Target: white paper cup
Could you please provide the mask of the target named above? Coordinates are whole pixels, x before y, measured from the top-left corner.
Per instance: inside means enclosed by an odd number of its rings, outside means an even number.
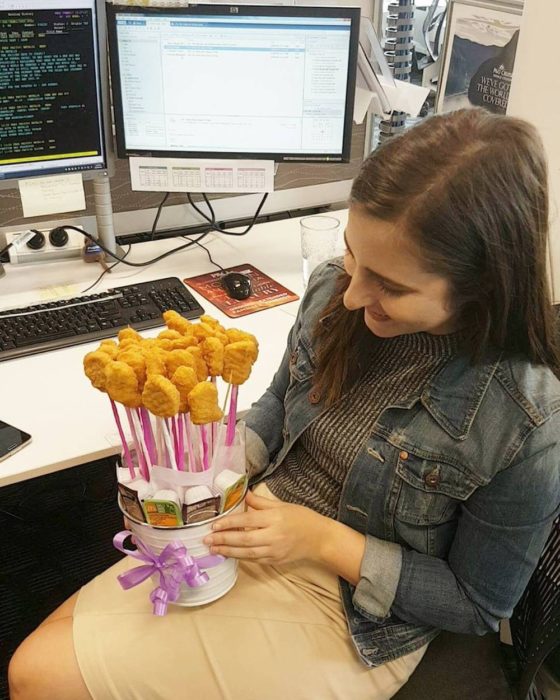
[[[119,498],[119,507],[129,522],[130,530],[136,538],[140,539],[149,549],[158,555],[170,542],[177,541],[186,547],[190,556],[195,558],[210,555],[209,549],[202,541],[205,536],[212,532],[212,523],[227,514],[243,511],[245,502],[244,498],[235,506],[225,513],[203,522],[190,524],[174,528],[153,526],[133,519],[123,508]],[[205,569],[209,579],[207,583],[198,587],[190,587],[185,582],[181,583],[179,596],[177,600],[169,603],[182,606],[196,606],[209,603],[225,595],[233,586],[237,579],[237,571],[238,563],[236,559],[228,558],[216,566]],[[153,574],[152,579],[155,585],[159,585],[159,574]]]

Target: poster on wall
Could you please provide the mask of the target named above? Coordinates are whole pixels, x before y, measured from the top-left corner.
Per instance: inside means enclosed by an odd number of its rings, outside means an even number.
[[[450,3],[436,104],[436,112],[441,113],[468,107],[483,107],[492,112],[500,114],[506,114],[521,22],[522,4],[514,0],[510,2],[480,2],[476,0],[454,0]]]

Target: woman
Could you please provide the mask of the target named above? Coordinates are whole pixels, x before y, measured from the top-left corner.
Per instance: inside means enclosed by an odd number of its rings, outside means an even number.
[[[227,596],[202,609],[172,609],[164,619],[153,619],[144,587],[124,593],[115,582],[118,565],[84,588],[50,617],[17,651],[9,671],[14,700],[44,697],[46,687],[57,700],[89,698],[295,698],[386,699],[405,683],[439,629],[478,634],[497,630],[500,619],[509,617],[535,566],[560,503],[560,409],[559,356],[546,274],[547,174],[541,143],[532,127],[521,121],[471,110],[432,118],[376,151],[365,163],[352,188],[344,265],[332,260],[314,273],[288,341],[287,352],[268,390],[248,414],[248,460],[255,487],[246,513],[225,517],[207,541],[214,552],[241,559],[239,582]]]

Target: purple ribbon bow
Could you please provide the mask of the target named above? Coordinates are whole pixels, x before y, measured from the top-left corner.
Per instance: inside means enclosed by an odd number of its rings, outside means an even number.
[[[159,555],[155,553],[134,535],[134,539],[137,549],[133,550],[124,548],[124,543],[127,537],[134,534],[127,530],[116,533],[113,542],[115,548],[127,555],[146,563],[132,569],[117,577],[122,588],[126,590],[139,584],[154,574],[159,574],[159,586],[152,590],[150,597],[155,615],[162,616],[166,614],[168,602],[175,602],[179,598],[181,582],[185,582],[190,587],[198,587],[207,583],[209,579],[208,574],[200,569],[211,568],[223,562],[225,558],[220,555],[209,555],[201,557],[192,557],[185,546],[176,540],[169,543]]]

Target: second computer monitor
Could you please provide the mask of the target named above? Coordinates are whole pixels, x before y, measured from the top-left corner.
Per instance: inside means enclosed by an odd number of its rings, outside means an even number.
[[[359,27],[359,8],[322,7],[202,5],[172,8],[107,5],[107,12],[118,156],[264,158],[279,161],[338,162],[349,161]]]
[[[105,20],[103,0],[7,0],[0,3],[0,187],[17,187],[17,181],[24,178],[80,172],[85,177],[96,177],[108,169],[108,157],[105,135],[105,110],[108,106],[105,91],[107,82],[105,40]]]

